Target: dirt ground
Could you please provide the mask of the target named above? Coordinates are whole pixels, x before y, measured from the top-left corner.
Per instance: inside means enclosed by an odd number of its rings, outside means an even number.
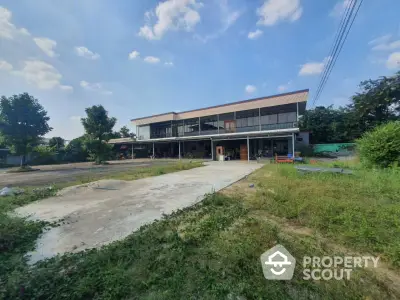
[[[131,181],[111,180],[102,180],[79,186],[74,186],[62,190],[58,196],[42,200],[17,209],[17,213],[24,216],[30,215],[32,219],[36,219],[54,222],[60,221],[60,226],[45,232],[37,243],[37,251],[30,253],[32,262],[61,253],[78,251],[88,248],[98,247],[116,240],[122,239],[145,224],[161,218],[165,214],[193,205],[202,200],[205,194],[220,190],[241,179],[262,166],[262,164],[242,162],[208,162],[204,167]]]
[[[0,171],[0,188],[7,186],[34,186],[68,182],[76,181],[77,177],[82,176],[90,176],[91,174],[96,175],[104,173],[115,173],[125,171],[137,167],[144,167],[156,165],[163,165],[176,162],[176,160],[161,160],[139,159],[129,160],[112,161],[107,165],[94,165],[90,162],[55,165],[51,165],[35,166],[34,168],[41,169],[39,171],[24,173],[6,173],[5,170]]]

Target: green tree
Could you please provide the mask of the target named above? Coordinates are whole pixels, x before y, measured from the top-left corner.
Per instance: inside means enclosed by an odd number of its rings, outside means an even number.
[[[127,126],[123,126],[123,128],[122,126],[119,132],[122,138],[130,138],[134,139],[136,135],[132,132],[130,132],[129,128]]]
[[[351,110],[341,107],[336,109],[331,106],[326,107],[320,106],[306,111],[300,119],[299,124],[301,130],[311,132],[311,143],[323,143],[344,142],[353,141],[355,137],[358,137],[353,127],[352,123]]]
[[[127,138],[131,137],[130,131],[129,128],[126,127],[126,126],[122,126],[124,127],[121,127],[120,131],[119,131],[121,135],[122,138]]]
[[[112,148],[107,142],[110,138],[113,133],[113,128],[116,122],[116,118],[109,117],[107,112],[102,105],[96,105],[85,109],[87,117],[81,119],[83,125],[86,133],[87,138],[85,141],[85,145],[88,151],[91,158],[97,163],[103,162],[109,158]]]
[[[65,144],[65,140],[63,138],[59,137],[54,137],[50,138],[50,139],[48,143],[50,145],[48,146],[57,150],[64,148]]]
[[[26,156],[33,148],[39,144],[43,136],[53,129],[48,124],[49,118],[43,107],[39,104],[38,100],[26,93],[25,93],[8,97],[2,96],[0,103],[0,129],[3,141],[5,145],[9,146],[12,152],[18,155],[21,155],[21,166],[25,166]]]
[[[81,136],[70,141],[65,148],[65,158],[63,158],[67,161],[74,162],[81,162],[86,161],[89,155],[85,145],[86,137],[87,136]]]
[[[359,125],[362,132],[370,130],[379,125],[386,122],[399,119],[400,109],[400,71],[393,76],[387,77],[381,77],[375,80],[367,80],[360,83],[361,92],[352,97],[352,104],[348,107],[354,111],[354,116]]]

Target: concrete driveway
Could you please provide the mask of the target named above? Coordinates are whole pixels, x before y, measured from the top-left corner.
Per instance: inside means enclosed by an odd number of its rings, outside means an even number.
[[[206,166],[185,171],[131,181],[103,180],[84,185],[67,188],[62,191],[60,196],[45,199],[17,209],[17,213],[25,216],[30,215],[30,219],[37,219],[49,221],[56,221],[63,219],[60,227],[56,227],[44,233],[37,243],[36,251],[31,253],[31,262],[56,255],[57,253],[74,252],[89,248],[98,247],[126,237],[141,226],[176,210],[191,206],[202,200],[205,194],[222,189],[239,180],[262,166],[261,164],[242,162],[209,162]]]

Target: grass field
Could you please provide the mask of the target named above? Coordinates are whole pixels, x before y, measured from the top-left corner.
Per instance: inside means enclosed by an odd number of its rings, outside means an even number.
[[[56,195],[58,191],[64,187],[91,182],[96,180],[105,179],[133,180],[146,177],[155,176],[199,167],[203,164],[199,162],[185,163],[177,163],[160,166],[144,167],[132,168],[132,170],[109,174],[95,174],[88,176],[83,176],[77,177],[75,181],[56,185],[49,187],[24,187],[24,193],[16,196],[0,197],[0,299],[5,295],[6,283],[15,274],[27,271],[26,260],[22,257],[28,250],[33,250],[34,242],[42,232],[47,225],[52,225],[44,222],[34,222],[15,216],[8,214],[15,208],[29,203],[35,201]]]
[[[23,263],[13,265],[19,267],[8,273],[1,292],[5,298],[52,299],[263,299],[398,299],[400,295],[400,219],[400,173],[397,169],[373,171],[363,170],[354,165],[354,175],[326,174],[313,174],[301,175],[290,165],[273,165],[264,166],[245,179],[219,193],[208,195],[205,200],[195,206],[175,213],[165,219],[143,227],[124,240],[111,244],[100,249],[57,257],[37,264],[28,271]],[[259,256],[277,243],[284,245],[299,262],[304,255],[315,256],[330,255],[380,255],[382,263],[379,269],[358,269],[352,272],[352,280],[308,281],[303,280],[300,268],[296,267],[294,278],[289,281],[268,281],[263,277]],[[249,187],[252,182],[256,187]]]

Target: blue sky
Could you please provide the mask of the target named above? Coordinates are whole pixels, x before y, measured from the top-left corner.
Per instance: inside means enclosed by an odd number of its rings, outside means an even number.
[[[172,111],[182,111],[301,89],[309,88],[311,101],[340,21],[341,14],[350,0],[330,1],[304,0],[161,0],[110,1],[90,0],[78,1],[44,0],[40,1],[22,0],[3,0],[0,6],[0,90],[3,96],[27,91],[38,99],[48,112],[53,130],[48,136],[60,136],[69,139],[79,136],[83,131],[80,121],[86,107],[101,103],[111,114],[119,119],[115,130],[124,125],[131,126],[129,120],[133,118]],[[361,80],[392,74],[400,68],[400,2],[396,0],[365,1],[318,104],[345,105],[349,97],[357,91],[358,84]]]

